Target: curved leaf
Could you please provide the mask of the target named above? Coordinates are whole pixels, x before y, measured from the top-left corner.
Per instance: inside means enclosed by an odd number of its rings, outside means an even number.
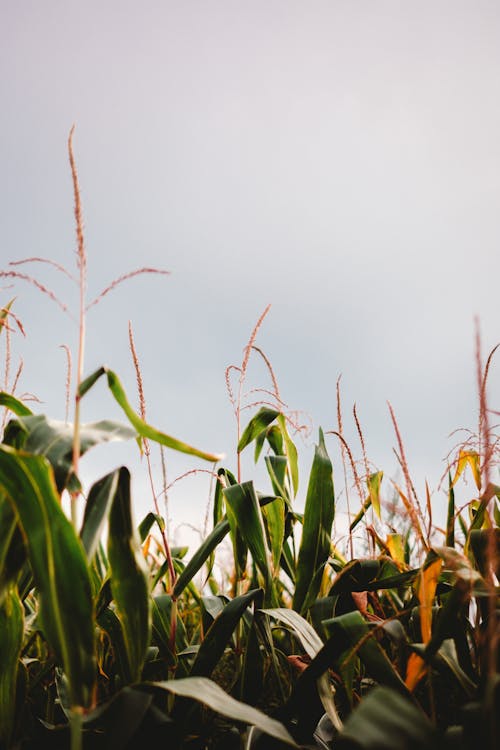
[[[3,391],[0,394],[0,405],[8,409],[18,416],[29,416],[34,413],[21,401],[13,396],[13,395]]]
[[[263,432],[277,418],[280,413],[279,411],[266,407],[262,407],[251,419],[240,438],[237,449],[239,453]]]
[[[306,654],[313,660],[323,647],[323,642],[314,629],[303,617],[293,610],[282,608],[271,609],[263,610],[266,614],[287,624],[291,629],[294,634],[299,640]],[[342,725],[334,700],[334,696],[335,692],[330,684],[328,676],[324,673],[317,677],[317,687],[319,696],[326,712],[335,728],[339,730]]]
[[[310,476],[305,506],[302,536],[296,572],[296,584],[293,602],[293,609],[302,613],[307,600],[315,599],[319,591],[321,580],[315,573],[325,564],[330,554],[331,538],[331,531],[334,518],[335,506],[332,465],[326,449],[322,430],[319,432],[319,443],[316,448]]]
[[[228,533],[230,529],[229,523],[227,519],[223,519],[218,523],[199,548],[195,552],[178,578],[175,584],[173,592],[174,597],[179,597],[182,592],[198,572],[214,550],[220,543]]]
[[[196,658],[190,672],[190,676],[210,676],[223,654],[227,646],[233,632],[241,618],[253,601],[263,593],[260,589],[256,589],[234,599],[228,603],[214,621],[201,644]]]
[[[5,434],[5,442],[32,454],[45,456],[53,467],[58,490],[62,491],[69,481],[72,467],[73,435],[73,425],[48,418],[44,415],[34,415],[25,417],[20,417],[8,423]],[[81,443],[80,451],[82,456],[90,449],[99,444],[120,440],[128,440],[136,437],[136,433],[128,426],[109,420],[102,420],[98,422],[81,425],[80,431]]]
[[[240,534],[250,551],[254,562],[264,578],[265,584],[265,592],[266,602],[270,602],[274,594],[273,579],[271,565],[271,554],[267,544],[261,508],[252,482],[241,483],[224,489],[224,493],[228,518],[233,535]]]
[[[73,706],[87,706],[91,703],[95,674],[93,608],[90,579],[84,550],[71,524],[62,511],[50,466],[43,457],[21,454],[6,446],[0,446],[0,484],[8,496],[16,512],[25,537],[34,578],[39,597],[39,615],[43,631],[65,673],[68,682],[70,699]]]
[[[123,411],[136,431],[138,436],[150,439],[160,444],[180,452],[195,456],[214,463],[222,459],[223,455],[204,452],[158,430],[147,423],[133,410],[128,400],[124,389],[116,373],[103,365],[86,378],[80,385],[78,392],[80,397],[84,396],[92,387],[102,375],[106,375],[109,388],[116,401]]]
[[[408,691],[402,679],[393,666],[386,654],[373,636],[369,627],[359,611],[354,611],[322,622],[329,636],[329,640],[333,643],[344,644],[342,662],[341,666],[345,668],[349,666],[349,662],[358,655],[365,665],[369,675],[380,683],[396,690],[407,696]]]
[[[24,610],[16,588],[12,587],[0,607],[0,743],[0,747],[10,747],[11,736],[16,718],[16,692],[19,661],[23,639],[24,617]]]
[[[335,747],[339,750],[360,748],[364,750],[400,750],[405,747],[414,750],[431,750],[437,747],[437,734],[426,716],[411,702],[396,692],[385,687],[376,687],[365,697],[349,717],[340,736],[335,740]]]
[[[279,722],[253,707],[234,699],[215,683],[206,677],[189,677],[187,678],[162,682],[155,682],[150,684],[179,696],[193,699],[206,705],[214,711],[235,721],[257,726],[267,734],[285,743],[296,746],[294,741],[286,728]]]
[[[16,580],[26,560],[26,550],[15,512],[11,504],[7,499],[4,492],[0,491],[0,604],[10,584]]]
[[[109,519],[108,554],[111,571],[111,588],[117,611],[122,626],[132,682],[139,680],[149,644],[151,625],[150,601],[148,585],[147,570],[132,520],[130,490],[130,473],[123,466],[119,471],[118,485],[114,496]]]
[[[119,475],[119,470],[116,470],[97,481],[92,487],[87,499],[80,537],[87,554],[88,559],[91,560],[96,552],[100,538],[118,487]]]

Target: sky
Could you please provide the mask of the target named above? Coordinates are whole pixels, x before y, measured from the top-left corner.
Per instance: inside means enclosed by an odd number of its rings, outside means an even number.
[[[446,467],[445,457],[461,437],[449,435],[457,428],[477,428],[474,320],[479,317],[484,355],[500,340],[498,291],[500,224],[500,10],[497,2],[423,1],[296,2],[292,0],[144,2],[1,1],[0,60],[0,266],[32,256],[50,258],[74,271],[76,246],[67,140],[72,124],[84,213],[90,299],[121,273],[145,266],[170,270],[170,276],[142,276],[124,283],[89,312],[85,373],[105,363],[119,374],[133,403],[138,404],[127,330],[130,319],[143,372],[148,418],[157,427],[206,450],[226,453],[225,466],[235,470],[236,427],[225,384],[225,367],[239,363],[253,326],[268,303],[272,306],[256,340],[272,362],[285,404],[309,415],[314,431],[299,447],[303,466],[299,503],[303,501],[317,428],[336,429],[335,383],[341,374],[345,431],[357,459],[362,455],[350,411],[356,402],[370,460],[390,478],[398,474],[388,399],[397,414],[409,464],[420,494],[427,478],[438,508],[446,501],[436,487]],[[25,365],[18,392],[34,392],[43,403],[33,407],[64,420],[66,375],[63,343],[76,350],[77,328],[50,300],[22,281],[9,288],[5,279],[3,300],[16,296],[15,307],[27,334],[13,339],[13,369],[21,356]],[[124,462],[134,467],[136,515],[139,519],[152,506],[144,463],[139,464],[133,446],[120,444],[96,449],[82,464],[88,482]],[[178,482],[170,493],[170,510],[178,541],[190,533],[185,523],[200,528],[209,496],[209,475],[199,474]],[[76,311],[77,289],[52,267],[36,265],[16,269],[33,273]],[[84,400],[83,420],[122,417],[101,383]],[[168,481],[202,463],[167,452]],[[493,365],[488,389],[491,408],[500,409],[499,369]],[[248,373],[248,387],[270,387],[264,369],[256,364]],[[328,437],[340,499],[342,482],[338,442]],[[244,464],[245,479],[254,475],[250,456]]]

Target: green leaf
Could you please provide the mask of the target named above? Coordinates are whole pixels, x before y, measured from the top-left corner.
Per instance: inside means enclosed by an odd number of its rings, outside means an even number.
[[[191,677],[200,676],[209,677],[222,656],[238,623],[249,607],[262,592],[259,588],[231,600],[213,622],[200,646],[198,653],[190,672]]]
[[[319,592],[321,582],[316,573],[327,561],[330,553],[331,539],[331,530],[334,518],[335,506],[332,465],[326,449],[322,430],[319,432],[319,443],[316,447],[315,454],[311,471],[305,506],[302,536],[296,572],[296,584],[293,602],[293,609],[302,613],[306,601],[315,598]]]
[[[323,647],[323,642],[314,629],[303,617],[293,610],[282,608],[262,610],[268,615],[286,624],[292,631],[299,640],[306,654],[313,660]],[[316,683],[318,693],[324,708],[333,724],[337,729],[341,728],[342,723],[338,715],[334,699],[335,692],[330,684],[327,674],[324,673],[318,676]]]
[[[19,453],[8,446],[0,446],[0,484],[12,503],[23,531],[39,599],[39,616],[43,632],[67,678],[72,706],[87,706],[91,703],[95,678],[94,637],[94,622],[90,578],[84,549],[71,524],[62,511],[50,466],[43,457]]]
[[[8,409],[18,416],[29,416],[33,414],[31,410],[23,403],[11,394],[2,391],[0,394],[0,405]],[[1,326],[0,329],[1,332]]]
[[[17,578],[26,560],[27,555],[26,550],[15,512],[11,504],[8,500],[4,492],[0,491],[0,604],[2,603],[3,597],[10,586]]]
[[[299,485],[298,452],[295,445],[289,435],[286,425],[286,420],[283,414],[280,414],[277,420],[281,430],[285,444],[285,448],[291,477],[293,490],[295,495],[297,494]]]
[[[24,609],[18,595],[17,588],[12,587],[6,595],[0,607],[0,741],[0,747],[10,747],[12,734],[16,718],[16,695],[19,661],[23,639],[24,623]]]
[[[16,298],[12,298],[4,307],[0,308],[0,334],[5,326],[8,319],[8,315],[11,307],[15,299]]]
[[[6,428],[5,441],[29,453],[45,456],[53,467],[57,486],[60,493],[67,486],[72,468],[73,438],[73,425],[50,419],[43,415],[34,415],[10,421]],[[136,437],[136,433],[127,426],[110,420],[103,420],[99,422],[81,425],[80,432],[81,447],[80,454],[84,455],[88,450],[99,444],[120,440],[127,440]]]
[[[163,518],[159,515],[152,512],[149,512],[144,518],[140,524],[139,523],[138,531],[141,544],[144,543],[154,523],[157,523],[159,530],[163,531],[165,527]]]
[[[371,630],[359,611],[354,611],[323,622],[323,625],[332,643],[344,644],[341,667],[345,668],[349,666],[349,662],[357,656],[362,660],[370,677],[382,684],[397,690],[404,695],[408,695],[408,691],[403,681],[382,649],[375,638],[371,634]]]
[[[132,678],[127,650],[125,643],[122,625],[114,610],[106,606],[98,613],[97,622],[102,631],[107,635],[113,654],[113,671],[118,676],[121,683],[128,683],[132,682]]]
[[[454,488],[451,477],[451,473],[449,471],[448,476],[449,480],[448,501],[447,526],[446,527],[446,541],[445,543],[447,547],[454,547],[455,545],[454,527],[455,521],[455,501]]]
[[[195,552],[178,578],[175,584],[173,592],[174,597],[178,598],[182,592],[201,568],[205,562],[228,533],[230,529],[229,523],[227,519],[222,519],[207,537],[199,548]]]
[[[239,453],[254,440],[279,416],[280,412],[263,406],[251,419],[240,438],[237,449]]]
[[[125,392],[117,375],[112,370],[106,370],[108,385],[115,399],[139,435],[144,438],[150,439],[171,449],[215,463],[223,458],[223,454],[213,454],[202,451],[160,431],[148,424],[137,415],[128,402]]]
[[[348,718],[341,734],[335,741],[335,750],[354,750],[358,748],[365,750],[399,750],[406,748],[413,750],[432,750],[437,747],[437,735],[427,717],[411,702],[396,692],[385,687],[375,687],[361,702]]]
[[[269,503],[262,507],[262,512],[269,539],[272,556],[273,578],[279,573],[280,561],[283,547],[285,524],[285,500],[281,497],[277,497],[273,502]]]
[[[122,627],[132,681],[139,681],[149,642],[151,623],[150,600],[148,586],[148,573],[132,520],[130,490],[130,473],[123,466],[119,471],[118,487],[114,496],[109,519],[108,556],[111,569],[111,588],[117,611]]]
[[[153,695],[127,686],[122,689],[109,700],[95,709],[84,717],[85,737],[89,735],[89,729],[94,728],[98,731],[97,737],[105,737],[105,746],[111,750],[123,750],[127,748],[140,746],[138,735],[140,728],[146,721],[153,701]],[[84,742],[84,747],[92,746],[90,740]],[[98,738],[95,746],[100,747]]]
[[[270,603],[275,594],[272,582],[271,554],[267,544],[261,508],[252,481],[232,486],[224,489],[228,519],[233,533],[239,532],[250,551],[254,562],[264,578],[266,603]]]
[[[163,594],[153,598],[152,613],[152,627],[153,643],[157,646],[162,657],[167,660],[170,665],[176,664],[177,655],[188,645],[186,637],[184,626],[181,618],[177,616],[177,607],[175,606],[171,596],[167,594]],[[172,626],[175,621],[175,653],[172,652]]]
[[[155,682],[150,684],[179,696],[193,699],[206,705],[214,711],[234,721],[257,726],[265,733],[285,743],[296,746],[294,741],[286,728],[278,721],[270,717],[253,707],[234,699],[215,683],[206,677],[189,677],[187,678],[162,682]]]
[[[115,470],[101,479],[92,486],[87,499],[82,527],[80,537],[87,554],[89,561],[93,558],[98,546],[100,538],[118,487],[119,475],[119,470]]]

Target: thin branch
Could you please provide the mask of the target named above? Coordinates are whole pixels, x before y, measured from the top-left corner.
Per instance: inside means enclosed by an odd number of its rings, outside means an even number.
[[[24,259],[17,261],[12,261],[8,264],[11,266],[16,266],[34,262],[50,265],[60,272],[62,273],[75,283],[78,284],[78,279],[68,271],[65,267],[58,263],[50,259],[39,257],[32,257]]]
[[[63,312],[64,312],[74,319],[68,309],[67,305],[60,300],[51,289],[42,284],[36,279],[33,277],[23,273],[14,271],[0,271],[0,277],[5,278],[13,278],[25,281],[35,286],[38,290],[46,295],[61,308]]]
[[[170,275],[169,271],[158,269],[145,267],[124,274],[115,279],[106,287],[87,305],[86,310],[87,311],[91,308],[96,305],[110,292],[122,283],[127,280],[142,274],[147,274]]]

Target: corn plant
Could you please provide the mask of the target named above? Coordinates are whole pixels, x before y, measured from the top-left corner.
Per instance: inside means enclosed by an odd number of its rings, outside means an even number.
[[[255,342],[268,307],[252,331],[240,365],[226,370],[226,382],[237,425],[235,459],[215,469],[211,525],[197,549],[171,546],[168,527],[153,490],[153,509],[138,524],[134,518],[130,472],[124,465],[83,488],[79,476],[79,458],[95,446],[115,440],[135,440],[146,455],[157,445],[220,465],[220,456],[181,441],[152,425],[147,418],[136,349],[130,327],[131,349],[138,376],[140,408],[135,411],[117,374],[105,366],[83,377],[83,349],[86,302],[81,298],[74,424],[53,420],[16,395],[18,375],[6,377],[0,403],[7,413],[0,450],[0,748],[134,748],[150,742],[176,748],[274,748],[288,746],[377,749],[498,747],[499,662],[500,488],[494,481],[498,466],[498,448],[485,389],[493,351],[483,368],[478,338],[477,365],[480,414],[478,429],[449,456],[446,475],[447,515],[442,527],[433,522],[430,491],[422,504],[411,477],[398,422],[390,406],[404,486],[393,482],[388,496],[383,472],[370,464],[357,410],[353,410],[363,457],[357,461],[345,438],[339,386],[336,429],[319,430],[304,491],[299,478],[299,424],[282,400],[271,363]],[[106,380],[110,395],[123,411],[124,421],[80,422],[80,406],[98,380]],[[85,289],[86,268],[78,184],[70,141],[70,156],[75,194],[80,289]],[[249,363],[254,354],[265,361],[272,387],[244,391]],[[12,322],[23,331],[9,301],[0,312],[0,331],[9,363]],[[253,452],[253,462],[265,464],[266,488],[246,476],[243,460]],[[340,448],[345,484],[339,491],[330,454]],[[460,505],[457,500],[465,475],[474,481],[474,496]],[[339,521],[340,502],[355,491],[357,507],[350,498],[346,526]],[[222,563],[226,575],[218,582],[214,569]],[[73,499],[67,516],[63,508],[65,494]],[[252,411],[245,425],[243,418],[247,405]]]

